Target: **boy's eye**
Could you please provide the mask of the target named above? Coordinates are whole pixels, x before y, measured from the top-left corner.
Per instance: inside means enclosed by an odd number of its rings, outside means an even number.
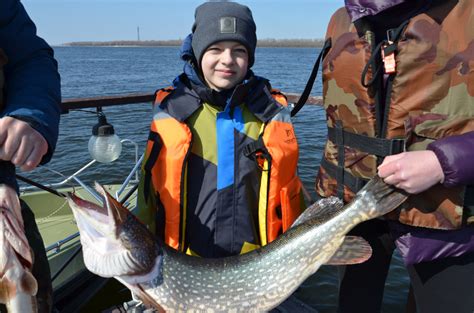
[[[211,47],[207,49],[208,51],[217,52],[221,51],[221,49],[217,47]]]
[[[243,48],[236,48],[233,50],[237,53],[242,54],[246,54],[247,52],[247,50],[246,49],[242,47]]]

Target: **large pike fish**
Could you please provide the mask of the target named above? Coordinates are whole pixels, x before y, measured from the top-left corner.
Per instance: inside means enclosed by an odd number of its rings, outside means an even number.
[[[37,290],[37,283],[31,272],[33,261],[31,250],[25,235],[19,200],[16,192],[12,192],[7,190],[5,185],[0,184],[0,303],[6,304],[8,312],[22,313],[37,312],[36,294]]]
[[[322,199],[306,209],[289,230],[268,245],[243,255],[216,259],[208,259],[189,256],[174,250],[162,244],[125,208],[96,183],[96,189],[105,199],[102,207],[79,198],[71,193],[68,197],[79,228],[85,264],[91,272],[104,277],[114,277],[124,284],[147,305],[154,307],[159,311],[178,312],[256,312],[267,311],[277,306],[293,293],[300,284],[323,264],[354,264],[367,260],[371,254],[370,245],[360,237],[345,237],[354,226],[364,221],[381,216],[394,209],[407,198],[404,194],[387,185],[378,177],[369,182],[356,196],[352,202],[344,207],[336,198]]]

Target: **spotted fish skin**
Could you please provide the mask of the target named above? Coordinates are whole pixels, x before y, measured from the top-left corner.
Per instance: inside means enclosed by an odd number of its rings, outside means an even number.
[[[311,213],[297,221],[294,226],[270,244],[243,255],[214,259],[199,258],[186,255],[160,244],[149,246],[153,251],[141,250],[140,255],[124,263],[131,264],[127,275],[114,275],[147,303],[167,312],[258,312],[267,311],[279,305],[309,276],[316,272],[321,265],[330,262],[338,252],[345,239],[345,235],[356,225],[369,219],[378,217],[396,208],[406,199],[405,195],[386,185],[379,177],[370,182],[359,192],[354,201],[344,207],[336,198],[322,199],[306,210]],[[136,218],[125,218],[118,232],[121,236],[128,238],[123,248],[130,251],[130,247],[147,241],[144,237],[154,238]],[[101,276],[100,266],[94,266],[95,273]],[[71,205],[76,212],[74,200]],[[351,259],[351,255],[340,258]],[[84,230],[80,226],[81,236]]]

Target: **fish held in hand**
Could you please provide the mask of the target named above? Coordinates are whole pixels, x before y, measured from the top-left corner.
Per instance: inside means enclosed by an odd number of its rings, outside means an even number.
[[[36,294],[37,290],[37,283],[31,272],[33,261],[32,253],[25,235],[21,215],[21,211],[18,197],[15,191],[4,185],[0,185],[0,197],[1,201],[0,206],[0,303],[6,304],[8,312],[15,312],[22,313],[37,312]],[[10,195],[13,191],[14,196]]]
[[[323,264],[352,264],[364,262],[372,255],[370,245],[360,237],[344,236],[355,226],[364,221],[381,216],[393,210],[406,200],[406,194],[384,183],[382,179],[375,177],[355,196],[353,201],[344,207],[338,198],[322,199],[306,209],[289,230],[266,246],[242,255],[213,259],[198,258],[178,252],[164,245],[157,239],[124,207],[96,183],[96,189],[104,197],[104,206],[99,206],[70,194],[69,201],[77,222],[84,251],[84,261],[90,271],[104,277],[114,277],[124,284],[147,305],[160,311],[175,312],[188,311],[231,312],[256,312],[267,311],[277,306],[293,293],[300,284]]]

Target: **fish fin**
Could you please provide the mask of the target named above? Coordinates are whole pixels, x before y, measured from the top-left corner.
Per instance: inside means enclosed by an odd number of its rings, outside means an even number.
[[[1,217],[4,224],[4,232],[8,234],[4,237],[8,242],[18,257],[25,261],[27,267],[32,269],[33,261],[33,255],[31,250],[23,228],[20,224],[16,217],[12,212],[8,210],[2,209],[1,213],[3,216]]]
[[[362,263],[366,261],[371,257],[372,253],[372,249],[370,245],[366,240],[361,237],[355,236],[345,236],[342,244],[341,245],[331,258],[331,259],[324,264],[329,265],[340,265],[357,264]]]
[[[370,193],[375,199],[377,208],[378,216],[381,216],[392,211],[401,205],[407,198],[408,194],[402,190],[395,187],[384,182],[384,180],[377,175],[369,181],[357,194],[356,197],[366,194],[364,192]],[[356,199],[352,200],[355,201]]]
[[[166,312],[163,307],[150,296],[140,285],[136,284],[132,285],[124,283],[139,299],[140,299],[147,308],[154,308],[158,313],[162,313]]]
[[[305,222],[313,219],[324,220],[328,220],[331,215],[332,217],[335,213],[340,211],[343,207],[343,202],[336,197],[329,197],[321,199],[310,206],[304,210],[302,214],[294,221],[290,228],[292,228],[304,223]]]

